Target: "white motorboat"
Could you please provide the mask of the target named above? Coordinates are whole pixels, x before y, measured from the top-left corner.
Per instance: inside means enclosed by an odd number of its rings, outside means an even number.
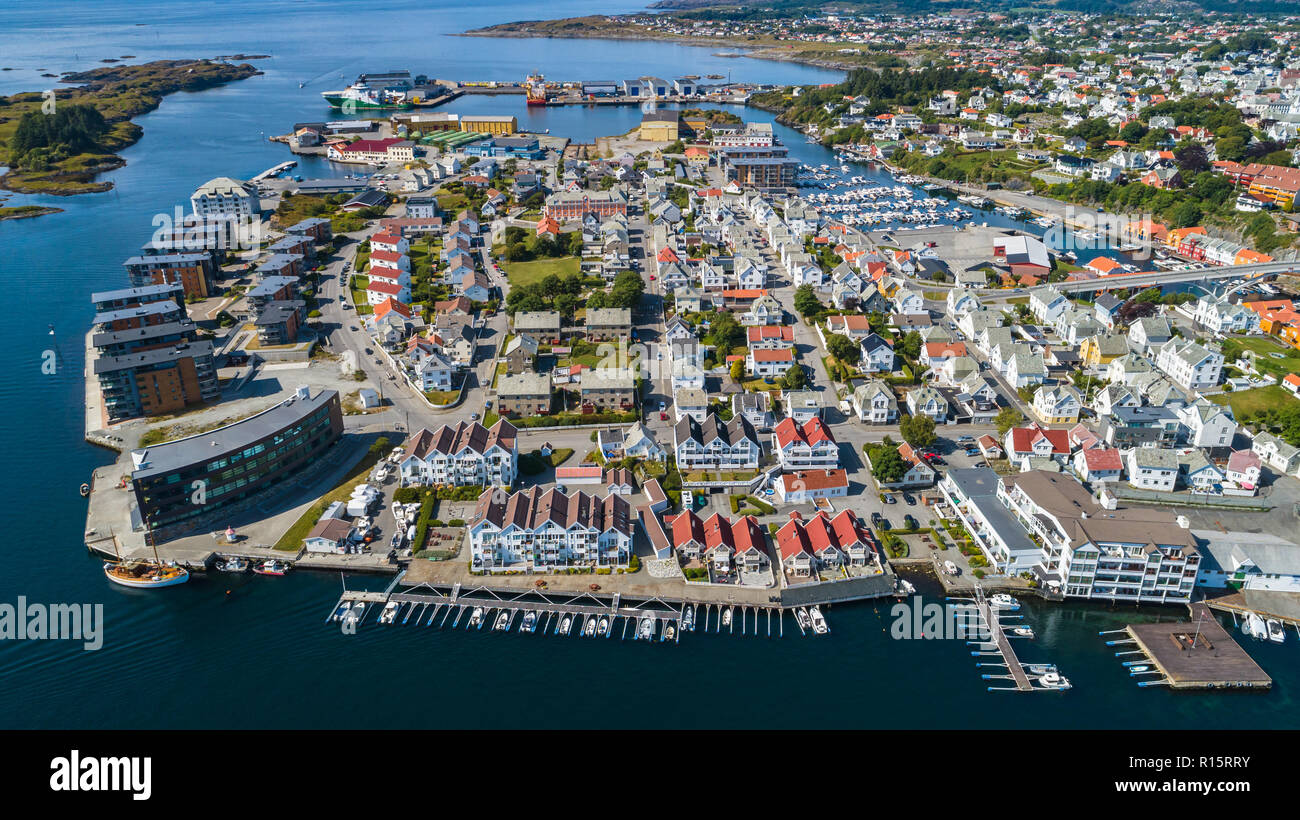
[[[594,617],[588,617],[584,625],[583,634],[586,637],[594,637],[596,630],[597,622]]]
[[[642,639],[649,640],[653,638],[655,626],[654,619],[647,616],[641,620],[638,626],[637,635],[637,639]]]
[[[565,615],[560,622],[558,630],[558,634],[566,636],[570,634],[572,623],[572,617],[568,615]]]
[[[796,621],[800,627],[806,630],[810,625],[809,615],[806,609],[798,608],[795,613]]]
[[[694,609],[693,605],[687,605],[683,611],[682,622],[681,626],[683,631],[694,631]]]
[[[508,628],[510,620],[510,613],[504,611],[499,614],[496,620],[495,626],[494,628],[499,631],[503,631]]]
[[[521,631],[529,633],[533,633],[536,627],[537,615],[536,611],[528,611],[525,615],[521,624]]]
[[[828,634],[830,630],[825,618],[822,614],[819,607],[814,606],[809,609],[809,616],[813,630],[816,634],[823,635]]]
[[[1068,689],[1072,686],[1069,681],[1057,671],[1053,670],[1045,673],[1038,679],[1038,684],[1042,687],[1048,689],[1063,690]]]
[[[958,568],[954,562],[950,560],[946,560],[943,565],[945,571],[948,575],[952,575],[954,576],[958,574]]]
[[[904,595],[912,595],[916,593],[916,589],[915,586],[905,579],[899,579],[899,591]]]
[[[1255,613],[1248,613],[1240,628],[1244,634],[1257,640],[1265,640],[1268,636],[1268,630],[1263,618]]]
[[[380,624],[392,624],[394,621],[398,612],[399,606],[398,602],[392,601],[386,603],[379,619]]]
[[[482,607],[475,607],[469,620],[468,627],[474,627],[476,626],[481,628],[484,613]]]
[[[1019,637],[1033,639],[1035,635],[1031,627],[1014,627],[1011,631],[1014,636]]]
[[[1038,675],[1042,675],[1051,672],[1057,671],[1055,666],[1051,664],[1026,664],[1024,667],[1029,674]]]
[[[610,629],[610,622],[608,616],[602,616],[598,622],[597,631],[597,635],[608,636]]]
[[[350,603],[344,602],[339,607],[335,614],[333,615],[332,620],[338,621],[343,619],[350,613],[352,606]]]
[[[1129,669],[1130,674],[1135,674],[1144,673],[1150,671],[1150,665],[1141,664],[1140,665],[1130,666]]]
[[[989,602],[992,607],[996,609],[1005,609],[1014,610],[1019,608],[1020,604],[1014,597],[1004,593],[999,593],[989,597]]]
[[[665,625],[660,638],[661,641],[670,641],[674,640],[676,633],[674,625],[670,622]]]
[[[1279,644],[1284,643],[1286,635],[1282,623],[1275,619],[1268,619],[1266,623],[1269,640]]]
[[[723,611],[721,621],[722,626],[730,626],[732,622],[732,608],[729,607]]]
[[[247,571],[252,563],[247,558],[237,557],[228,557],[224,559],[217,561],[215,565],[217,569],[224,572],[237,573],[242,573]]]

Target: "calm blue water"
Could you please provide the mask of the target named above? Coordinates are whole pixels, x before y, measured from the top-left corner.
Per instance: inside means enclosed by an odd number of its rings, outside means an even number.
[[[323,622],[340,586],[337,577],[304,573],[282,579],[201,579],[159,595],[110,588],[81,545],[85,506],[75,488],[112,456],[83,443],[81,338],[91,317],[89,293],[125,284],[120,263],[148,237],[151,216],[186,201],[192,188],[216,175],[248,177],[287,158],[286,149],[261,137],[328,114],[318,93],[362,71],[402,68],[439,77],[515,80],[536,69],[556,78],[599,79],[717,73],[757,82],[828,82],[836,73],[792,65],[711,57],[711,50],[656,43],[493,40],[444,36],[470,27],[538,16],[535,3],[497,2],[464,7],[447,2],[330,3],[320,2],[71,2],[52,15],[47,3],[13,0],[0,6],[0,68],[0,93],[48,88],[40,73],[93,68],[105,57],[170,58],[266,52],[265,75],[219,89],[168,97],[157,111],[137,120],[145,129],[110,193],[72,198],[16,197],[9,201],[57,204],[66,213],[0,225],[0,276],[11,307],[0,332],[11,366],[0,370],[0,449],[7,461],[0,479],[17,535],[6,542],[0,601],[104,603],[107,623],[104,650],[90,654],[69,643],[0,643],[0,727],[154,727],[504,726],[589,727],[808,726],[807,693],[833,692],[841,707],[825,725],[876,727],[1084,727],[1299,726],[1295,683],[1300,675],[1297,645],[1248,647],[1278,682],[1264,695],[1188,695],[1136,690],[1095,635],[1133,618],[1132,610],[1030,604],[1030,620],[1041,635],[1026,657],[1056,662],[1076,685],[1069,694],[1027,698],[985,691],[966,647],[948,641],[893,641],[885,634],[889,605],[837,607],[828,614],[834,633],[829,639],[761,639],[692,634],[675,646],[459,632],[367,625],[352,637]],[[584,139],[629,130],[640,118],[636,109],[528,111],[519,98],[469,98],[446,109],[471,114],[513,109],[526,127]],[[544,7],[554,17],[633,8],[564,0]],[[811,163],[829,162],[829,153],[782,130],[794,156]],[[701,694],[742,690],[750,708],[735,710]],[[41,375],[41,354],[54,344],[64,359],[58,375]]]

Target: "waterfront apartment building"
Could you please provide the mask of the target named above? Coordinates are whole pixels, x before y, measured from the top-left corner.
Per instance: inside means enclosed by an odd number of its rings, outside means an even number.
[[[98,292],[92,293],[92,304],[97,314],[161,302],[169,301],[183,309],[185,304],[183,288],[177,284],[166,283],[160,284]]]
[[[212,342],[205,340],[100,357],[93,362],[93,371],[99,383],[108,420],[114,422],[130,418],[175,412],[189,406],[218,399],[220,392],[217,378]]]
[[[141,517],[155,537],[162,541],[198,526],[211,524],[210,512],[229,509],[318,463],[323,453],[344,431],[338,391],[324,390],[313,395],[303,386],[294,396],[258,414],[209,432],[133,451],[132,487]]]
[[[581,492],[566,495],[553,488],[545,492],[538,487],[508,495],[490,488],[479,497],[473,517],[468,524],[471,552],[471,570],[486,572],[531,571],[552,571],[578,567],[601,569],[626,569],[630,564],[633,547],[632,507],[624,496],[615,493],[603,498]]]
[[[200,217],[253,217],[261,214],[260,201],[255,184],[226,177],[219,177],[208,181],[193,192],[190,199],[194,214]]]
[[[1041,559],[1034,571],[1047,586],[1059,586],[1067,597],[1143,603],[1182,603],[1189,602],[1198,572],[1201,557],[1190,531],[1178,523],[1173,514],[1165,510],[1144,508],[1116,508],[1112,499],[1103,507],[1081,484],[1067,475],[1031,469],[997,484],[997,498],[1041,547]]]
[[[490,430],[477,422],[470,423],[460,422],[453,426],[443,425],[433,432],[425,427],[412,436],[400,466],[402,486],[446,484],[458,486],[489,486],[510,487],[518,474],[517,443],[518,430],[506,420],[499,420]]]
[[[123,262],[132,288],[160,284],[178,284],[182,287],[185,297],[206,298],[213,292],[217,268],[208,252],[145,255],[132,257]]]

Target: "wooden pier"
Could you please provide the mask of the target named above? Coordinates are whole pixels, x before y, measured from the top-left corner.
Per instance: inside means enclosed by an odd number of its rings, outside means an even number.
[[[1142,653],[1163,677],[1163,681],[1142,681],[1139,685],[1166,684],[1174,689],[1199,690],[1232,688],[1269,689],[1273,681],[1222,626],[1202,602],[1191,606],[1193,621],[1168,622],[1130,625],[1125,628],[1134,648]]]

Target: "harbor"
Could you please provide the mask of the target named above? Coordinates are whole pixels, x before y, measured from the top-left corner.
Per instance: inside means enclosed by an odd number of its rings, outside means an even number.
[[[1020,602],[1003,592],[988,597],[981,586],[976,585],[971,599],[949,599],[964,601],[957,609],[974,615],[975,626],[980,636],[975,640],[968,640],[966,644],[977,647],[970,652],[976,658],[998,659],[977,661],[977,667],[1000,669],[1007,673],[989,672],[981,674],[982,679],[990,682],[986,691],[1014,691],[1022,693],[1040,691],[1061,691],[1071,688],[1070,681],[1059,674],[1053,664],[1025,664],[1019,658],[1011,643],[1003,618],[1019,619]],[[1012,628],[1012,636],[1033,640],[1034,635],[1031,628],[1021,625]]]

